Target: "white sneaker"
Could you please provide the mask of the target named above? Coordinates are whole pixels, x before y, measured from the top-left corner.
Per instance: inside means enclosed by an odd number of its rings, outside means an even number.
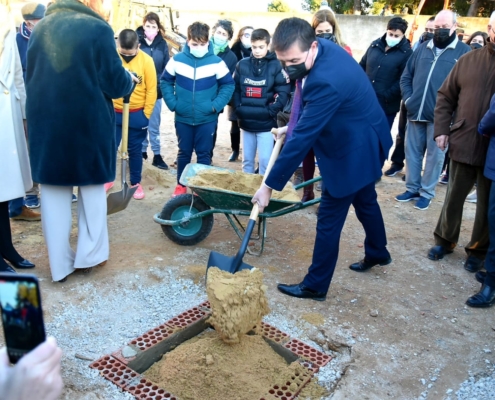
[[[477,203],[477,192],[475,188],[466,198],[466,201],[470,203]]]

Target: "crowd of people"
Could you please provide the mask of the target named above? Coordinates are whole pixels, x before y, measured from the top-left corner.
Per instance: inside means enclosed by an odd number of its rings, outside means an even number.
[[[434,234],[435,245],[428,251],[428,258],[437,261],[452,253],[459,240],[464,200],[476,201],[475,220],[464,266],[481,284],[479,291],[465,302],[470,307],[489,307],[495,304],[495,145],[495,14],[490,19],[487,32],[474,32],[464,43],[457,31],[456,15],[446,9],[428,20],[417,44],[406,39],[407,21],[400,17],[389,18],[385,32],[372,42],[359,63],[354,60],[333,12],[324,8],[314,15],[311,23],[295,17],[282,20],[273,33],[251,26],[242,26],[230,48],[235,31],[231,20],[219,20],[212,28],[201,21],[188,26],[186,47],[170,59],[161,18],[153,11],[144,17],[142,26],[122,30],[116,39],[99,0],[57,0],[46,9],[42,4],[28,3],[22,10],[23,22],[16,34],[8,12],[0,13],[0,82],[4,94],[0,113],[3,129],[0,151],[2,161],[0,203],[0,271],[9,272],[36,267],[14,250],[9,219],[41,220],[53,281],[64,282],[75,270],[87,274],[110,257],[105,198],[115,179],[117,149],[122,137],[123,97],[130,95],[128,141],[130,179],[136,201],[146,197],[141,184],[143,161],[147,159],[149,144],[153,153],[152,166],[169,169],[160,152],[160,121],[164,104],[174,114],[177,139],[177,182],[172,197],[188,192],[178,179],[195,152],[198,164],[212,164],[219,117],[224,111],[229,121],[232,153],[227,161],[236,162],[242,156],[242,171],[264,175],[274,144],[271,129],[278,127],[279,137],[285,135],[285,145],[269,176],[252,198],[262,211],[268,204],[273,190],[281,190],[291,178],[296,183],[313,179],[317,162],[323,183],[312,262],[304,279],[299,284],[278,284],[279,291],[290,296],[325,301],[338,258],[341,232],[351,203],[366,234],[363,259],[348,266],[357,273],[392,262],[375,186],[382,176],[393,177],[405,168],[405,192],[394,197],[397,202],[415,202],[414,209],[428,210],[439,182],[447,184],[447,192]],[[58,381],[60,352],[52,338],[20,362],[28,365],[46,359],[55,384],[52,395],[62,389]],[[72,222],[71,202],[77,201],[78,242],[76,252],[69,244]],[[392,144],[392,130],[398,115],[398,131],[390,168],[381,173]],[[315,199],[313,185],[305,187],[302,202]],[[7,368],[0,358],[0,369]],[[41,206],[41,214],[32,210]]]

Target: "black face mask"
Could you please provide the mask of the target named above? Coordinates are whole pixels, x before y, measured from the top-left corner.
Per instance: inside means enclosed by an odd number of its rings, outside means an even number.
[[[308,73],[309,72],[305,64],[309,55],[309,50],[306,58],[305,61],[299,64],[288,66],[283,67],[291,80],[296,80],[304,78]]]
[[[128,55],[120,54],[123,59],[126,63],[130,63],[132,60],[132,59],[136,57],[136,53],[135,55]]]
[[[335,43],[336,43],[336,38],[334,34],[332,33],[322,33],[315,35],[320,38],[329,40]]]
[[[454,31],[451,35],[450,32],[450,28],[438,28],[434,30],[434,34],[433,41],[435,47],[442,49],[446,48],[448,45],[454,41],[456,37],[456,32]]]
[[[471,43],[470,46],[473,50],[479,49],[483,47],[481,44],[477,43]]]
[[[425,42],[430,40],[433,39],[434,35],[433,33],[429,32],[424,32],[422,35],[422,41]]]

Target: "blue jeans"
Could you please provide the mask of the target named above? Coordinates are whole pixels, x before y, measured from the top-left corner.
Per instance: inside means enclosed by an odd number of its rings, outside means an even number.
[[[189,125],[181,122],[175,121],[175,125],[179,148],[177,160],[177,182],[179,182],[182,173],[187,164],[191,162],[192,154],[195,150],[198,164],[211,165],[211,152],[213,148],[213,135],[216,129],[217,121],[216,121],[198,125]]]
[[[241,130],[243,145],[243,155],[242,168],[243,172],[253,174],[255,171],[255,164],[256,152],[258,153],[259,169],[259,174],[264,176],[274,145],[273,135],[269,132],[249,132],[242,129]]]
[[[150,117],[148,126],[149,140],[151,144],[151,148],[155,156],[160,154],[160,132],[161,114],[163,99],[158,99],[155,104],[154,108]],[[142,152],[146,152],[148,147],[148,140],[147,135],[142,143]]]
[[[385,228],[381,211],[377,201],[377,195],[374,181],[357,192],[342,198],[335,198],[326,190],[322,190],[321,202],[319,209],[312,263],[303,281],[304,285],[319,292],[327,292],[333,276],[338,257],[340,237],[351,203],[353,205],[358,219],[363,226],[366,236],[364,244],[365,259],[369,261],[381,261],[391,257],[386,247],[387,242]]]
[[[14,199],[10,201],[8,205],[9,215],[10,218],[16,217],[22,213],[22,208],[25,204],[24,199],[23,197],[15,199]]]
[[[438,147],[433,137],[434,131],[434,124],[430,122],[407,121],[407,133],[405,139],[406,173],[406,190],[412,193],[419,193],[423,198],[432,199],[435,195],[435,188],[439,179],[446,151],[441,151]],[[425,150],[426,148],[426,160],[423,175],[421,175]]]
[[[129,116],[128,147],[129,160],[130,178],[131,186],[141,182],[142,164],[143,161],[142,156],[142,144],[145,137],[146,137],[148,125],[148,120],[142,110],[131,112]],[[122,136],[122,113],[116,113],[116,143],[117,149],[120,144]]]

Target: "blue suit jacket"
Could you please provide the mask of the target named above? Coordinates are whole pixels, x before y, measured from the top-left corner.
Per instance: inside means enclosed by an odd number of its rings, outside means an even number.
[[[369,80],[357,62],[341,47],[327,40],[318,40],[318,53],[314,64],[307,76],[302,92],[303,110],[291,138],[285,145],[280,155],[266,181],[267,185],[276,190],[282,189],[311,148],[314,150],[326,188],[333,197],[341,198],[356,192],[365,186],[377,180],[382,174],[381,169],[392,144],[390,130],[387,120]]]

